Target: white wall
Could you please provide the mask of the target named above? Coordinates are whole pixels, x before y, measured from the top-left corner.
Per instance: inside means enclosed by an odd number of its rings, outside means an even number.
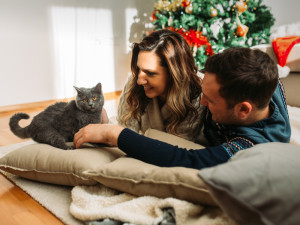
[[[300,6],[300,1],[298,0],[263,0],[263,4],[270,7],[272,13],[276,20],[274,26],[274,28],[279,26],[282,25],[295,22],[300,21],[300,12],[299,14]]]
[[[130,71],[130,43],[141,40],[144,25],[152,13],[155,0],[16,0],[0,0],[0,107],[3,106],[57,99],[74,96],[73,85],[90,87],[101,81],[105,93],[121,90]],[[300,21],[299,11],[300,7],[300,0],[264,0],[263,3],[270,7],[272,12],[276,19],[275,26]]]
[[[10,105],[69,97],[73,97],[75,93],[73,85],[81,87],[92,87],[101,81],[104,93],[113,92],[117,90],[122,90],[124,84],[130,71],[131,42],[141,40],[144,29],[143,23],[151,23],[150,19],[155,0],[25,0],[0,0],[0,107]]]

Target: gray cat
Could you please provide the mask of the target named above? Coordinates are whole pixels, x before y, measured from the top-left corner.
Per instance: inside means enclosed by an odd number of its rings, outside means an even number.
[[[69,146],[65,143],[73,141],[74,134],[83,127],[89,124],[94,124],[101,123],[102,117],[102,110],[104,103],[104,97],[102,91],[102,86],[99,82],[94,88],[79,88],[74,86],[77,92],[77,95],[75,100],[68,102],[58,102],[48,107],[43,111],[34,117],[31,123],[24,128],[19,126],[19,121],[22,119],[28,119],[29,115],[25,113],[18,113],[12,116],[9,123],[11,131],[17,136],[21,138],[31,138],[37,142],[42,143],[49,144],[55,147],[63,149],[74,149],[74,147]]]

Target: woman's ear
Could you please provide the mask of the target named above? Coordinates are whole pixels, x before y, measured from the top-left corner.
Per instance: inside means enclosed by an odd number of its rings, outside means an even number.
[[[235,105],[235,113],[238,118],[242,120],[247,120],[249,117],[253,109],[253,107],[251,103],[247,101],[244,101]]]

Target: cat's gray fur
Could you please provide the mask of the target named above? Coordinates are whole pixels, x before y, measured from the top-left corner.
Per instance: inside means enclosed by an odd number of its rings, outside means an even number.
[[[43,111],[34,117],[31,123],[24,128],[19,126],[19,121],[22,119],[28,119],[29,115],[25,113],[18,113],[12,116],[9,123],[11,131],[17,136],[21,138],[31,138],[37,142],[48,144],[61,149],[74,149],[65,143],[73,141],[74,134],[79,131],[79,129],[89,124],[94,124],[101,123],[102,115],[102,110],[104,103],[104,97],[102,91],[102,86],[100,82],[94,88],[79,88],[74,86],[77,92],[76,99],[68,103],[66,102],[58,102],[48,107]]]

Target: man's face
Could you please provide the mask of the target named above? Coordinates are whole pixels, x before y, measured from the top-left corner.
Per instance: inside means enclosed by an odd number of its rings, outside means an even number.
[[[202,82],[202,95],[200,103],[203,105],[208,107],[212,115],[212,117],[213,121],[222,124],[226,125],[231,124],[236,124],[238,120],[236,116],[235,115],[234,108],[228,108],[227,105],[226,100],[222,97],[219,95],[220,84],[217,82],[215,74],[206,72]]]

